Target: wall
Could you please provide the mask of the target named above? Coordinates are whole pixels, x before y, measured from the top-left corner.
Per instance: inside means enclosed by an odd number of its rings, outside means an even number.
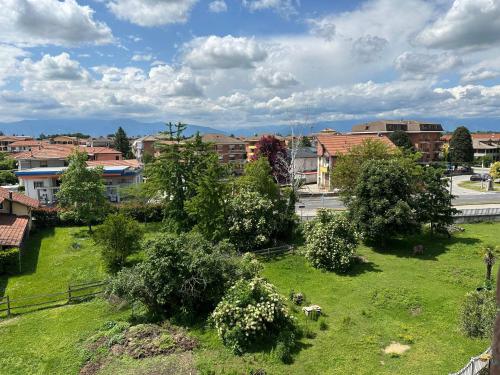
[[[40,168],[41,166],[41,160],[20,160],[19,163],[19,170],[22,170],[34,168]],[[45,167],[63,167],[67,165],[67,162],[63,159],[50,159],[46,160],[47,164]]]
[[[97,153],[99,154],[95,154],[92,160],[121,160],[123,159],[121,155],[117,154],[113,154]]]

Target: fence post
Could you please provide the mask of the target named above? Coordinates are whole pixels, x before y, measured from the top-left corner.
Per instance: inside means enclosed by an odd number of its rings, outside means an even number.
[[[6,296],[7,312],[7,316],[9,319],[11,315],[10,300],[10,299],[8,295]]]
[[[68,284],[68,303],[71,303],[72,297],[71,291],[72,292],[71,288],[71,284]]]

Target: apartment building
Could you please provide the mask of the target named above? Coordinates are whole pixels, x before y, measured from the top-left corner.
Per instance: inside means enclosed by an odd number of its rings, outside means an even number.
[[[471,136],[473,144],[474,154],[474,158],[481,158],[488,157],[492,159],[490,160],[496,161],[500,160],[500,133],[472,133]],[[448,146],[452,136],[451,134],[446,134],[441,137],[441,140],[445,146]]]
[[[219,162],[223,164],[227,164],[231,165],[236,173],[241,173],[246,159],[246,143],[236,138],[227,136],[222,134],[205,134],[201,136],[203,142],[212,144],[216,153],[218,154]]]
[[[0,151],[3,152],[9,152],[9,147],[12,143],[20,141],[33,140],[33,138],[32,137],[20,136],[0,136]]]
[[[59,190],[61,182],[60,178],[68,166],[51,166],[49,167],[40,167],[21,169],[15,173],[24,187],[27,196],[38,201],[43,205],[54,205],[57,201],[57,193]],[[119,203],[121,201],[120,192],[120,188],[143,182],[143,166],[136,160],[123,160],[89,160],[87,164],[89,168],[100,166],[103,168],[103,177],[106,188],[106,195],[111,202]]]
[[[391,133],[398,130],[403,131],[407,133],[416,151],[422,153],[422,161],[426,162],[437,161],[442,148],[443,143],[441,139],[443,129],[441,124],[416,121],[412,120],[381,120],[353,126],[350,134],[378,134],[387,136]]]
[[[318,168],[317,173],[317,184],[320,189],[330,190],[330,178],[331,172],[335,165],[336,160],[339,154],[344,154],[350,151],[351,148],[355,146],[360,145],[366,140],[373,140],[382,142],[392,148],[396,147],[385,135],[365,134],[351,134],[347,135],[333,134],[321,134],[317,136],[317,164]]]

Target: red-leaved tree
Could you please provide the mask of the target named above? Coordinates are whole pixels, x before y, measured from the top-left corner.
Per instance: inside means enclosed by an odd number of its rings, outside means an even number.
[[[263,135],[257,143],[255,151],[252,159],[256,160],[261,157],[265,157],[267,158],[272,169],[273,176],[278,183],[283,183],[287,182],[287,170],[283,166],[287,163],[283,163],[288,159],[287,152],[284,142],[272,135]]]

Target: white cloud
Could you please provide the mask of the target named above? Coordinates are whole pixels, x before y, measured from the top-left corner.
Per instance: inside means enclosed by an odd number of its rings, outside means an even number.
[[[336,26],[332,16],[327,16],[322,18],[316,19],[308,19],[306,22],[309,24],[311,33],[328,41],[332,41],[336,33]]]
[[[292,74],[288,73],[272,71],[272,70],[259,67],[255,72],[254,77],[255,81],[260,85],[269,88],[279,89],[297,85],[299,83]]]
[[[389,42],[384,38],[369,35],[365,35],[355,40],[352,45],[352,52],[355,57],[360,61],[366,63],[374,61],[380,58],[384,49],[388,46]]]
[[[80,66],[79,62],[71,59],[69,54],[64,52],[56,56],[52,56],[47,54],[43,56],[41,60],[34,62],[30,59],[25,59],[21,64],[22,77],[23,76],[33,80],[44,81],[51,81],[55,80],[66,81],[74,81],[78,80],[89,79],[89,75],[87,71]]]
[[[432,25],[421,32],[416,38],[417,42],[429,48],[454,49],[477,49],[482,48],[499,43],[500,25],[500,1],[496,0],[455,0],[453,4],[446,14],[435,21]]]
[[[19,48],[12,46],[8,45],[0,44],[0,62],[1,60],[0,69],[0,86],[4,85],[6,80],[10,77],[15,76],[18,63],[18,58],[22,57],[27,55],[27,52]]]
[[[450,72],[454,69],[462,65],[463,61],[458,57],[448,53],[434,54],[409,52],[407,51],[396,58],[395,63],[396,68],[403,73],[403,78],[414,79],[424,79],[430,75],[434,75],[445,72]]]
[[[267,53],[263,47],[258,44],[255,40],[243,37],[234,37],[230,35],[221,37],[213,36],[196,38],[184,46],[186,52],[184,56],[184,62],[191,67],[195,69],[205,69],[214,68],[225,69],[238,68],[249,69],[254,67],[254,63],[265,60]]]
[[[198,83],[196,78],[189,69],[182,69],[178,71],[167,65],[163,65],[154,67],[150,70],[149,77],[149,90],[153,92],[153,95],[166,96],[198,97],[203,95],[203,89],[199,83]]]
[[[480,69],[467,72],[462,76],[461,81],[461,82],[468,83],[477,82],[485,80],[494,79],[500,77],[500,71],[496,71],[490,70],[484,68],[480,68]]]
[[[196,4],[197,0],[111,0],[107,6],[114,15],[120,19],[125,20],[138,25],[148,27],[179,23],[184,23],[188,20],[192,7]]]
[[[94,11],[88,6],[81,6],[74,0],[59,1],[49,0],[0,0],[1,10],[0,15],[0,39],[16,44],[29,46],[50,44],[71,46],[88,43],[97,44],[110,43],[113,39],[111,30],[105,23],[94,20]]]
[[[251,11],[258,11],[270,9],[275,11],[284,17],[287,17],[298,14],[296,7],[299,3],[297,1],[289,0],[243,0],[242,3],[246,7]]]
[[[228,8],[226,2],[223,0],[216,0],[209,3],[209,10],[214,13],[219,13],[226,12]]]
[[[150,61],[155,57],[151,54],[134,54],[132,58],[132,61],[138,62],[141,61]]]

